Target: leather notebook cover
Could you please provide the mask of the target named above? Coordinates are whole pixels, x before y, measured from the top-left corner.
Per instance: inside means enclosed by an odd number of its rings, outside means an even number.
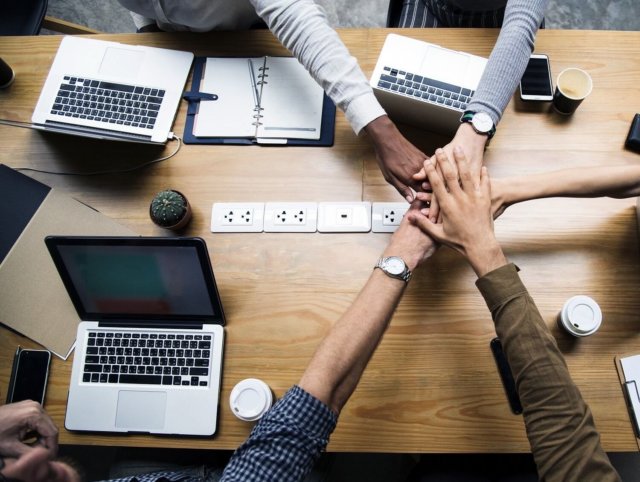
[[[84,204],[4,165],[0,165],[0,217],[3,221],[3,227],[0,231],[0,322],[37,342],[63,359],[67,358],[74,344],[79,317],[69,297],[44,243],[44,238],[49,235],[100,235],[105,236],[120,235],[131,236],[135,233]]]

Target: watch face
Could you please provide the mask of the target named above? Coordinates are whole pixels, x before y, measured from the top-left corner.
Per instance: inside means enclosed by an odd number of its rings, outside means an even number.
[[[401,258],[397,257],[389,257],[386,261],[385,266],[386,270],[390,273],[395,275],[399,275],[403,273],[405,269],[405,264]]]
[[[493,127],[493,122],[488,114],[483,112],[479,112],[474,115],[472,119],[472,124],[477,130],[481,132],[488,133]]]

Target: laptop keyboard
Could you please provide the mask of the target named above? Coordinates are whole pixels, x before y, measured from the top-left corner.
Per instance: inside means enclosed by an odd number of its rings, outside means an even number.
[[[443,105],[463,111],[465,110],[473,95],[474,91],[450,84],[403,71],[389,67],[384,67],[384,72],[381,76],[377,87],[383,90],[395,92],[429,103]]]
[[[50,114],[102,122],[108,124],[122,125],[150,129],[154,127],[161,104],[165,94],[164,90],[154,89],[145,87],[122,84],[69,76],[65,76],[57,94]]]
[[[211,335],[143,333],[144,332],[90,331],[88,335],[82,379],[84,383],[113,384],[121,383],[133,384],[207,387],[209,380],[209,373],[212,339]]]

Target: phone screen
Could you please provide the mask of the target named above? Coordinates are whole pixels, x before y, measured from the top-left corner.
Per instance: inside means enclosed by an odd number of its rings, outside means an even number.
[[[531,57],[521,80],[521,96],[532,96],[551,97],[553,96],[551,81],[548,58],[544,57]]]
[[[51,353],[44,350],[21,350],[16,355],[17,359],[13,375],[12,386],[9,395],[8,403],[16,402],[24,400],[33,400],[42,404],[44,399]]]

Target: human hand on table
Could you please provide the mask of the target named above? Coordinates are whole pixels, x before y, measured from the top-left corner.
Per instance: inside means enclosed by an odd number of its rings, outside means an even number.
[[[402,196],[410,203],[415,199],[412,189],[416,190],[420,188],[421,181],[414,179],[413,175],[422,169],[423,163],[427,156],[418,149],[403,136],[392,121],[385,115],[378,118],[368,124],[364,129],[371,139],[376,153],[376,158],[385,180],[395,187]]]
[[[454,159],[454,148],[459,147],[463,150],[471,172],[479,175],[481,167],[483,163],[484,150],[488,139],[486,135],[478,134],[468,122],[463,122],[460,125],[453,139],[447,144],[442,149],[448,159]],[[413,175],[413,180],[420,182],[420,190],[426,192],[431,191],[431,187],[428,180],[425,169],[421,168],[417,173]],[[439,202],[436,195],[429,198],[430,206],[430,210],[429,219],[436,223],[439,212]],[[439,174],[442,178],[442,172],[438,165],[437,158],[435,155],[430,158],[432,163],[434,163]],[[452,168],[457,171],[455,163]]]
[[[420,214],[420,210],[426,208],[426,204],[416,199],[405,214],[398,228],[394,233],[382,256],[400,256],[412,271],[423,262],[434,254],[439,245],[426,232],[422,230],[414,223],[409,220],[410,213],[415,213]]]
[[[81,478],[76,469],[71,467],[68,463],[54,460],[57,455],[58,447],[58,430],[54,423],[39,403],[29,400],[0,406],[0,456],[2,460],[0,475],[6,480],[37,482],[79,482]],[[33,442],[29,444],[31,438],[36,438]]]
[[[427,217],[428,211],[420,212],[411,212],[408,216],[409,220],[415,224],[437,241],[447,245],[464,255],[479,277],[507,262],[495,237],[491,209],[490,181],[485,167],[482,167],[479,175],[472,171],[470,165],[461,149],[455,148],[453,162],[445,155],[443,150],[438,150],[437,155],[442,177],[430,160],[425,161],[424,168],[435,196],[440,201],[442,223],[435,223]]]
[[[29,400],[0,406],[0,455],[4,457],[19,457],[35,447],[41,447],[53,454],[57,453],[58,445],[58,430],[52,420],[39,403]],[[35,434],[36,440],[32,446],[24,443],[30,434]]]

